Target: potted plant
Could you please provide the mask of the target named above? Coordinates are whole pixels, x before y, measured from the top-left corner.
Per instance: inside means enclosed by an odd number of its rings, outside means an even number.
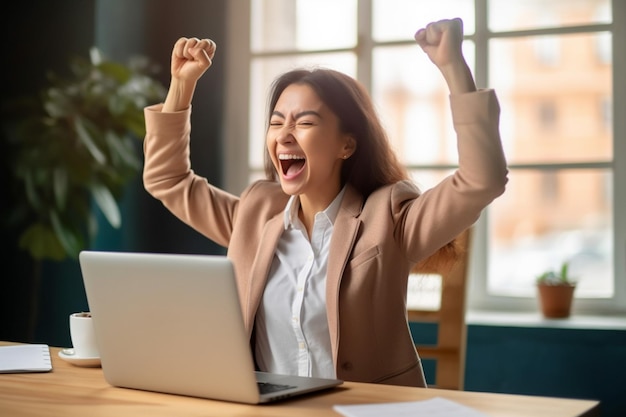
[[[145,57],[135,56],[127,64],[105,59],[97,48],[91,48],[88,59],[77,57],[71,61],[68,75],[63,77],[49,73],[47,86],[37,94],[10,101],[3,101],[3,135],[6,139],[5,168],[8,176],[7,207],[2,224],[17,237],[17,246],[28,254],[33,261],[33,273],[31,279],[31,315],[36,319],[42,261],[60,261],[67,258],[76,259],[80,251],[89,246],[98,229],[97,210],[113,228],[119,228],[122,221],[118,204],[131,180],[140,174],[141,166],[141,142],[145,133],[143,110],[144,106],[163,100],[166,88],[154,77],[159,69]]]
[[[537,285],[539,296],[539,300],[542,313],[546,318],[566,318],[570,316],[571,309],[576,283],[569,273],[569,262],[564,262],[558,271],[552,270],[548,270],[537,277]]]
[[[144,58],[138,57],[131,59],[127,65],[105,59],[96,47],[90,50],[90,59],[76,58],[71,62],[71,75],[64,79],[51,73],[49,85],[38,96],[25,98],[11,109],[13,123],[6,127],[9,144],[13,215],[10,221],[20,229],[19,247],[27,251],[34,260],[61,260],[67,257],[76,258],[80,250],[87,246],[97,231],[96,217],[92,208],[94,204],[115,229],[122,223],[118,203],[126,184],[141,170],[139,147],[144,134],[143,107],[163,99],[165,88],[151,76],[157,69]]]

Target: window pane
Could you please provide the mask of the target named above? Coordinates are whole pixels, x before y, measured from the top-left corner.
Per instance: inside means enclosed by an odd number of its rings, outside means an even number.
[[[448,88],[440,72],[417,45],[409,46],[375,48],[373,55],[373,98],[377,106],[391,142],[402,162],[409,165],[426,164],[457,164],[456,137],[454,133],[451,119]],[[466,41],[462,44],[467,63],[473,63],[474,47],[473,42]]]
[[[265,137],[268,94],[272,83],[277,76],[289,70],[302,67],[324,67],[334,69],[355,77],[356,71],[356,57],[351,53],[335,53],[331,54],[318,54],[298,55],[276,58],[261,58],[253,60],[251,64],[250,81],[250,120],[249,167],[253,170],[263,170],[263,153],[265,146]]]
[[[407,310],[437,311],[441,308],[442,276],[434,274],[410,274],[408,279],[407,294]]]
[[[609,110],[612,106],[612,66],[609,58],[601,51],[611,39],[608,33],[553,36],[539,36],[508,39],[495,39],[490,42],[490,84],[498,93],[502,109],[501,130],[508,161],[512,163],[532,163],[610,161],[613,155],[612,142],[612,117]]]
[[[541,171],[519,170],[510,173],[506,192],[491,204],[489,217],[490,243],[488,277],[488,292],[492,295],[531,296],[535,293],[535,278],[548,268],[558,268],[563,261],[571,261],[570,272],[579,279],[575,297],[609,297],[613,295],[613,271],[612,174],[607,170],[557,170]]]
[[[453,174],[453,170],[445,169],[436,170],[416,169],[412,169],[414,170],[409,170],[409,174],[416,185],[417,185],[421,192],[423,192],[435,186],[447,177]]]
[[[253,52],[275,51],[282,50],[314,50],[348,48],[355,46],[357,37],[357,0],[252,0],[251,7],[251,48]]]
[[[611,15],[610,0],[489,0],[489,28],[494,31],[504,31],[577,25],[601,23],[611,23]]]
[[[415,32],[429,23],[438,20],[459,17],[463,19],[465,34],[472,34],[475,30],[474,9],[473,0],[440,0],[433,2],[429,2],[410,0],[373,0],[373,36],[376,41],[387,41],[408,40],[412,39]]]

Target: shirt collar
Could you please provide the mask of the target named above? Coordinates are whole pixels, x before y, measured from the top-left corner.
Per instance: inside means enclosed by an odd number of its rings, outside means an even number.
[[[300,200],[298,195],[291,195],[284,210],[284,228],[287,229],[292,226],[298,219],[298,214],[300,206]],[[322,212],[329,220],[333,225],[336,218],[346,189],[345,185],[328,207]]]

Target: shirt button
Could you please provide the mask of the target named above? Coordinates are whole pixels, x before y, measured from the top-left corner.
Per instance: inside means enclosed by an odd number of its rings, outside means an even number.
[[[351,371],[353,368],[353,364],[350,362],[344,362],[342,365],[342,369],[346,371]]]

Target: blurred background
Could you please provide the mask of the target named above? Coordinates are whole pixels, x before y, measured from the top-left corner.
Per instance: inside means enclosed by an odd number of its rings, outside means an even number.
[[[237,192],[261,175],[266,92],[274,76],[295,66],[328,66],[356,77],[370,90],[396,150],[422,189],[430,188],[456,167],[456,146],[449,113],[447,90],[436,70],[412,40],[413,33],[430,21],[457,16],[463,18],[465,31],[464,53],[481,88],[495,88],[502,106],[501,131],[511,173],[507,192],[493,203],[478,222],[472,243],[465,389],[597,399],[603,400],[603,415],[622,415],[626,410],[622,381],[626,368],[626,189],[626,48],[626,4],[618,0],[240,0],[132,0],[37,0],[16,3],[2,17],[6,52],[2,87],[2,163],[0,167],[3,271],[0,280],[0,340],[48,343],[55,346],[69,346],[68,314],[88,309],[77,261],[70,254],[57,259],[36,256],[22,248],[25,226],[33,221],[21,203],[42,200],[17,173],[38,168],[15,155],[25,139],[15,135],[15,124],[28,114],[14,110],[24,97],[37,98],[50,86],[50,73],[69,77],[74,57],[89,60],[92,46],[108,59],[124,64],[138,55],[150,60],[153,80],[167,88],[171,47],[179,36],[211,37],[219,45],[214,65],[201,80],[194,98],[192,160],[194,170],[228,191]],[[95,199],[87,210],[85,229],[94,233],[83,242],[90,249],[213,254],[225,251],[180,222],[144,191],[138,170],[124,183],[114,205],[110,199]],[[572,319],[555,323],[539,319],[534,286],[536,275],[567,260],[579,282]],[[438,283],[412,276],[409,298],[428,305],[436,301]],[[135,134],[134,141],[120,155],[135,154],[141,163],[141,135]],[[115,206],[119,210],[120,226],[110,225]],[[43,184],[58,181],[53,176],[39,179]],[[70,238],[56,247],[74,247]],[[64,230],[58,224],[49,230]]]

